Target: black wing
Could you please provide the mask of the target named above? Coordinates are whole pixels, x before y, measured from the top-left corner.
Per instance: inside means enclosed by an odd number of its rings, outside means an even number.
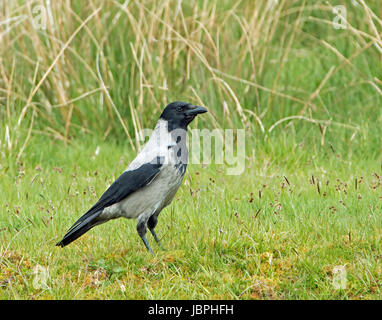
[[[126,171],[109,187],[93,207],[90,208],[82,217],[77,220],[64,237],[63,241],[57,244],[61,246],[65,245],[76,239],[79,236],[96,224],[96,219],[102,211],[103,209],[121,201],[134,192],[147,185],[154,179],[159,172],[163,162],[160,157],[157,157],[156,162],[153,161],[149,163],[144,164],[140,167],[134,170]],[[85,226],[87,230],[85,231]]]

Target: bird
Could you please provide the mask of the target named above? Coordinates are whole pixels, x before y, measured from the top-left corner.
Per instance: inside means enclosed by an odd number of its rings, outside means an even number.
[[[154,254],[146,237],[147,227],[158,245],[163,248],[155,230],[160,212],[171,203],[183,180],[188,162],[188,151],[186,143],[187,127],[198,115],[209,111],[204,107],[181,101],[175,101],[165,107],[148,141],[127,168],[110,186],[93,206],[75,222],[56,246],[64,247],[78,238],[94,227],[110,220],[122,217],[130,219],[137,219],[137,232],[149,253]]]

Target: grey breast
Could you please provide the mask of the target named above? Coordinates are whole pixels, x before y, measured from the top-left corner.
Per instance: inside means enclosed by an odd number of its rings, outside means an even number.
[[[170,204],[179,188],[183,180],[187,165],[187,161],[188,153],[187,147],[183,146],[182,148],[173,148],[172,152],[170,152],[170,160],[168,164],[163,169],[161,173],[162,174],[167,177],[167,185],[168,191],[163,203],[162,209],[163,208]],[[186,154],[186,158],[179,155],[183,152]]]

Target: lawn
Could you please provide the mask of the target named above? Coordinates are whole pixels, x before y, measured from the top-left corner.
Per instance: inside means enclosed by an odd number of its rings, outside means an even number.
[[[286,158],[280,156],[280,150],[263,154],[259,146],[258,157],[247,163],[246,174],[238,176],[224,176],[224,166],[213,165],[207,166],[190,164],[185,181],[172,204],[161,213],[157,229],[166,250],[161,250],[149,235],[156,256],[149,255],[137,234],[135,221],[119,219],[95,228],[69,246],[62,249],[54,246],[74,221],[94,203],[110,183],[122,172],[133,156],[128,147],[102,143],[96,156],[96,141],[82,140],[69,146],[47,141],[38,145],[30,145],[28,155],[22,163],[3,165],[0,201],[3,205],[0,222],[1,252],[1,298],[6,299],[90,299],[94,298],[137,299],[335,299],[381,298],[381,245],[382,223],[380,216],[382,199],[380,163],[375,161],[349,161],[340,158],[329,150],[326,156],[315,160],[304,146],[297,147],[292,154],[279,138],[267,143],[280,146]]]
[[[0,5],[0,299],[382,299],[382,108],[382,26],[380,1],[344,1],[348,23],[344,29],[333,28],[333,4],[324,1],[282,0],[271,6],[268,1],[197,1],[193,2],[121,1],[91,1],[85,6],[76,2],[51,2],[51,7],[37,7],[41,2],[19,0]],[[64,249],[55,246],[75,220],[85,213],[134,158],[140,146],[139,133],[142,128],[153,128],[165,104],[175,100],[185,100],[208,107],[209,112],[192,123],[191,129],[240,129],[245,131],[245,171],[237,175],[226,174],[230,163],[189,163],[183,184],[171,204],[160,214],[157,231],[165,250],[161,250],[149,233],[148,238],[155,255],[148,254],[137,233],[135,220],[118,219],[96,227]],[[35,17],[48,9],[45,29],[36,25]]]

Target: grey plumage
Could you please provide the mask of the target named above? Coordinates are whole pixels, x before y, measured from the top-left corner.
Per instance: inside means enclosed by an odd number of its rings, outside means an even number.
[[[182,102],[174,102],[165,108],[149,140],[141,151],[124,172],[108,189],[91,209],[87,212],[72,226],[64,237],[57,245],[63,247],[70,243],[95,226],[120,217],[137,219],[137,230],[148,251],[152,252],[145,235],[148,227],[155,239],[159,244],[159,239],[154,230],[159,213],[170,204],[183,180],[188,160],[188,152],[186,144],[186,132],[188,124],[194,119],[197,114],[207,112],[205,108]]]

